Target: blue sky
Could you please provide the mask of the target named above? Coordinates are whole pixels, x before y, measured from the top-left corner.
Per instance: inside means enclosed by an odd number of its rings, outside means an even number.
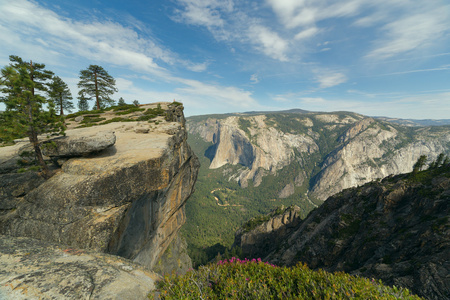
[[[43,63],[68,84],[76,99],[79,71],[93,64],[102,65],[116,80],[119,91],[113,98],[123,97],[129,104],[136,99],[141,103],[178,100],[184,103],[186,115],[298,108],[315,111],[352,111],[367,115],[422,119],[431,118],[450,118],[450,4],[443,0],[262,0],[258,1],[234,0],[107,0],[64,0],[54,1],[0,0],[0,66],[8,65],[10,54],[18,55],[24,59]]]

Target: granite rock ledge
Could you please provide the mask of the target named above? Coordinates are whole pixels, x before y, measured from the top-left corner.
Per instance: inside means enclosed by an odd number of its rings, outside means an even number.
[[[157,122],[118,122],[84,128],[69,128],[66,132],[68,141],[73,136],[91,136],[114,133],[115,143],[104,150],[79,157],[74,157],[64,160],[54,176],[46,181],[41,180],[37,174],[32,172],[18,173],[10,166],[17,154],[19,146],[4,147],[0,149],[0,166],[6,166],[0,175],[0,234],[16,237],[28,237],[71,247],[118,255],[132,260],[152,270],[168,246],[177,238],[178,232],[185,221],[184,205],[193,191],[199,167],[199,161],[187,143],[187,135],[184,125],[183,107],[164,103],[143,106],[153,108],[159,105],[167,112],[166,117],[158,117]],[[148,129],[146,134],[136,133],[138,128]],[[5,183],[14,181],[14,185]]]

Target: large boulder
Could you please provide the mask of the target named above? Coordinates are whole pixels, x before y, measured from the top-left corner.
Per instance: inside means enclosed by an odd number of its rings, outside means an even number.
[[[115,144],[116,137],[113,131],[103,131],[101,130],[87,134],[85,131],[77,131],[69,131],[66,136],[58,137],[45,142],[42,145],[42,151],[44,155],[51,157],[78,157],[101,151]]]

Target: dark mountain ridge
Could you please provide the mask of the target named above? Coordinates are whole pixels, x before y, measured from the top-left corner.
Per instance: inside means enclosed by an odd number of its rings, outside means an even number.
[[[244,250],[243,256],[250,253],[255,257],[264,254],[265,260],[275,264],[291,266],[300,261],[315,269],[320,268],[331,272],[342,271],[370,278],[381,279],[385,284],[406,287],[415,293],[428,299],[450,299],[449,261],[450,253],[450,164],[440,168],[420,172],[387,177],[383,180],[370,182],[360,187],[350,188],[330,197],[319,207],[297,224],[285,224],[286,228],[277,232],[277,240],[283,240],[279,243],[266,244],[270,249],[260,249],[252,247],[265,239],[263,232],[267,225],[274,222],[270,219],[242,236],[242,230],[237,233],[236,244]],[[268,231],[266,235],[273,235],[273,231]]]

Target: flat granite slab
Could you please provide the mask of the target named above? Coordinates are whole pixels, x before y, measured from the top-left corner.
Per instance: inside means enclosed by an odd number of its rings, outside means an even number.
[[[0,299],[110,299],[146,299],[147,295],[155,288],[155,281],[160,277],[156,273],[150,272],[142,266],[120,257],[107,254],[68,248],[30,238],[12,237],[0,235]]]

